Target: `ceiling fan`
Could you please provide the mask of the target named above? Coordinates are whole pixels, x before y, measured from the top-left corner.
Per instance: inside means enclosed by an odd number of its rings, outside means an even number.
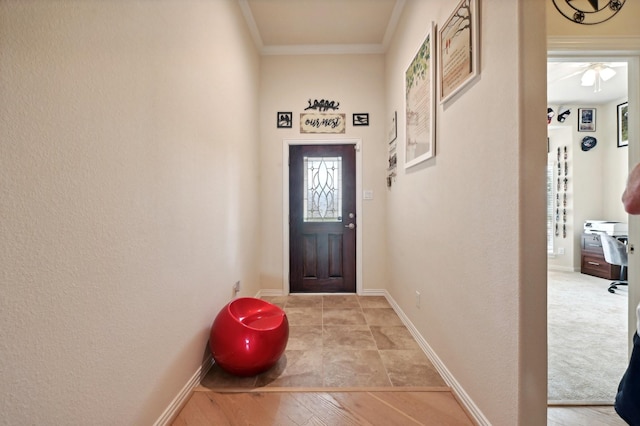
[[[613,77],[616,73],[616,72],[611,65],[600,63],[596,63],[591,65],[586,69],[582,75],[581,80],[581,86],[594,86],[594,92],[598,92],[601,91],[601,83],[605,82]]]
[[[624,63],[606,63],[602,62],[580,63],[559,63],[555,63],[561,69],[558,69],[558,73],[563,73],[562,68],[564,68],[564,71],[569,73],[561,77],[558,81],[570,78],[577,75],[581,75],[580,82],[581,86],[590,87],[591,85],[594,89],[594,92],[599,92],[602,90],[601,83],[607,81],[617,74],[614,68],[624,66]]]

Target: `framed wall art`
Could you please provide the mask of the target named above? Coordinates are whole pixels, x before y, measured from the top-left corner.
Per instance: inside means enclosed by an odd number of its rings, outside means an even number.
[[[354,114],[353,115],[353,126],[368,126],[369,124],[369,114],[367,113],[356,113]]]
[[[405,143],[405,168],[411,167],[434,156],[435,152],[435,85],[434,40],[435,24],[432,22],[428,33],[406,70],[405,75],[405,94],[406,98],[405,109],[406,136]]]
[[[628,102],[627,102],[617,105],[617,146],[619,147],[628,146]]]
[[[396,140],[397,136],[397,111],[394,111],[390,121],[390,125],[388,133],[388,143],[390,144]]]
[[[278,112],[277,115],[277,128],[292,128],[292,112]]]
[[[479,37],[478,0],[461,0],[446,21],[439,30],[438,35],[439,96],[440,102],[444,103],[460,91],[479,74]]]
[[[578,132],[596,132],[596,108],[578,108]]]
[[[300,133],[323,133],[344,134],[346,125],[346,115],[343,113],[300,113]]]

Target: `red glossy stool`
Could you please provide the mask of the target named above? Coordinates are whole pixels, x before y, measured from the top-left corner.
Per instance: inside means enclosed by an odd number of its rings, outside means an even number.
[[[229,303],[218,313],[211,327],[209,346],[215,361],[219,366],[228,372],[240,376],[252,376],[267,370],[275,365],[284,352],[287,344],[289,333],[289,326],[285,312],[277,306],[263,300],[255,298],[238,298]]]

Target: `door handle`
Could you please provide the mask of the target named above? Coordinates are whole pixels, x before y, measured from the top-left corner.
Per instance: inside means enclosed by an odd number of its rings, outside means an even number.
[[[354,229],[355,229],[355,225],[352,223],[347,224],[349,225],[345,225],[345,228]]]

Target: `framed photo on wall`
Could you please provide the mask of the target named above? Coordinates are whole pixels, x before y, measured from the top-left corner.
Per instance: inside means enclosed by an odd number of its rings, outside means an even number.
[[[405,168],[411,167],[434,156],[435,152],[435,79],[434,42],[435,24],[431,22],[429,32],[424,39],[417,52],[408,66],[405,73],[405,121],[406,125],[405,142]]]
[[[617,146],[619,147],[628,146],[628,102],[627,102],[617,105]]]
[[[390,121],[390,125],[388,133],[388,143],[390,144],[396,140],[397,136],[397,111],[394,111]]]
[[[578,108],[578,132],[596,132],[596,108]]]
[[[277,112],[277,128],[292,128],[292,112]]]
[[[353,115],[353,126],[368,126],[369,124],[369,114],[367,113],[356,113],[354,114]]]
[[[438,39],[439,98],[442,104],[459,92],[479,74],[479,25],[477,0],[461,0],[444,24],[439,28]]]

